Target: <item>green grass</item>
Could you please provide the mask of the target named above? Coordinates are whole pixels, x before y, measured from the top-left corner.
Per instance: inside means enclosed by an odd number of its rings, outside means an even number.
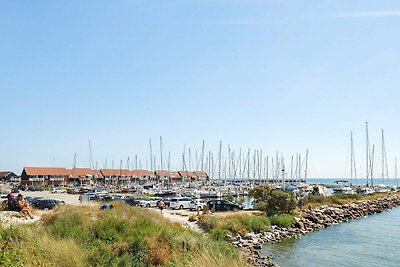
[[[270,216],[271,223],[272,225],[276,225],[282,227],[290,228],[295,220],[294,216],[290,214],[278,214],[271,217]]]
[[[24,225],[6,229],[0,228],[0,266],[135,266],[139,267],[143,266],[246,266],[245,262],[234,247],[225,241],[209,238],[184,228],[178,224],[172,223],[166,220],[158,213],[151,210],[124,206],[116,204],[113,210],[100,211],[97,206],[93,207],[79,207],[65,206],[43,217],[39,225]]]
[[[220,240],[224,239],[228,235],[234,235],[239,234],[243,235],[250,232],[256,232],[267,231],[271,224],[270,220],[267,216],[263,215],[243,214],[235,214],[227,216],[222,217],[211,215],[203,215],[199,217],[199,221],[204,230],[208,231],[210,235],[213,239]]]

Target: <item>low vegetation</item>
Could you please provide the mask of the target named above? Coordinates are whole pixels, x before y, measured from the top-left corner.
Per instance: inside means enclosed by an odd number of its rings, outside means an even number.
[[[268,230],[271,224],[270,220],[267,216],[261,215],[261,216],[249,214],[232,214],[224,217],[211,215],[202,215],[199,217],[199,221],[203,229],[208,232],[210,236],[214,239],[219,240],[225,239],[226,235],[234,235],[239,234],[243,235],[250,232],[259,232]]]
[[[248,233],[252,232],[256,233],[266,231],[270,228],[271,225],[275,225],[283,227],[290,228],[295,219],[295,213],[289,214],[276,214],[268,217],[267,215],[263,214],[233,214],[225,216],[211,215],[203,215],[199,216],[199,223],[205,231],[209,233],[210,237],[216,240],[221,240],[226,239],[228,235],[233,236],[239,234],[243,236]]]
[[[272,225],[276,225],[281,227],[290,228],[294,222],[295,220],[295,219],[294,215],[290,214],[276,214],[270,217],[271,223]]]
[[[303,206],[307,208],[308,207],[312,208],[324,205],[328,205],[337,204],[342,205],[351,203],[356,201],[365,200],[371,200],[387,196],[393,195],[395,193],[393,192],[389,192],[385,193],[376,193],[364,195],[360,194],[337,194],[328,196],[314,195],[309,195],[304,198],[302,202]]]
[[[101,211],[96,207],[80,207],[64,206],[43,217],[39,225],[23,225],[5,229],[0,227],[0,261],[2,266],[143,266],[246,266],[245,262],[239,255],[233,246],[224,241],[215,240],[189,230],[185,229],[178,224],[167,221],[160,214],[150,210],[123,206],[115,203],[116,209]]]
[[[284,213],[291,213],[296,206],[297,200],[292,192],[285,191],[271,187],[267,186],[261,186],[253,189],[249,192],[249,196],[253,197],[255,202],[255,208],[264,211],[269,215],[279,214]]]

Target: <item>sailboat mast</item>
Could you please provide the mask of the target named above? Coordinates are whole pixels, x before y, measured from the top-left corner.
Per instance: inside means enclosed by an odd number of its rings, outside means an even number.
[[[368,122],[366,122],[366,183],[368,187],[369,181],[369,163],[370,165],[369,158],[369,145],[368,128]]]
[[[201,171],[204,171],[204,152],[205,146],[205,142],[203,139],[202,146],[201,161]]]
[[[396,183],[396,187],[398,187],[398,180],[397,165],[397,157],[395,157],[395,175]]]
[[[372,153],[370,161],[370,167],[371,165],[370,171],[371,181],[371,185],[373,188],[373,174],[374,162],[375,146],[374,144],[372,147]]]
[[[309,151],[307,148],[306,153],[305,168],[305,175],[304,180],[305,184],[307,182],[308,168],[308,159]]]
[[[218,154],[219,158],[219,170],[218,177],[220,181],[221,179],[221,169],[222,153],[222,141],[220,141],[219,150],[219,156]]]
[[[162,138],[160,135],[160,169],[163,170],[163,158],[162,143]]]
[[[385,155],[384,146],[384,131],[385,130],[381,129],[381,136],[382,140],[381,138],[382,145],[381,143],[382,147],[381,146],[382,154],[382,161],[381,159],[382,166],[381,175],[382,181],[382,185],[384,182],[385,172],[384,163],[385,159],[384,161],[384,153]]]
[[[150,155],[150,170],[153,170],[153,159],[152,150],[152,146],[151,139],[149,139],[149,143]]]

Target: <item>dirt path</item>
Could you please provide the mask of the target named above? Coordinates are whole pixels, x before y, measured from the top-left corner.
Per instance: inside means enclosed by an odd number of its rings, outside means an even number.
[[[168,219],[171,221],[179,223],[183,226],[191,229],[194,231],[201,233],[206,233],[198,226],[197,221],[191,222],[189,221],[189,217],[192,215],[196,215],[196,212],[194,212],[183,210],[175,210],[165,209],[164,211],[163,209],[163,214],[164,218]]]

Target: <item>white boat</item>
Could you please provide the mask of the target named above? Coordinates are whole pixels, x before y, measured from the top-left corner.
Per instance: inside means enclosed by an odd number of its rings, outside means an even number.
[[[356,194],[356,193],[350,186],[346,185],[349,182],[345,180],[338,180],[334,182],[338,185],[336,188],[332,188],[333,194]]]
[[[367,187],[366,187],[360,189],[360,194],[371,194],[376,192],[371,188]]]
[[[376,185],[374,188],[376,192],[380,193],[384,193],[389,192],[391,191],[389,187],[383,184],[378,184],[380,185]]]

